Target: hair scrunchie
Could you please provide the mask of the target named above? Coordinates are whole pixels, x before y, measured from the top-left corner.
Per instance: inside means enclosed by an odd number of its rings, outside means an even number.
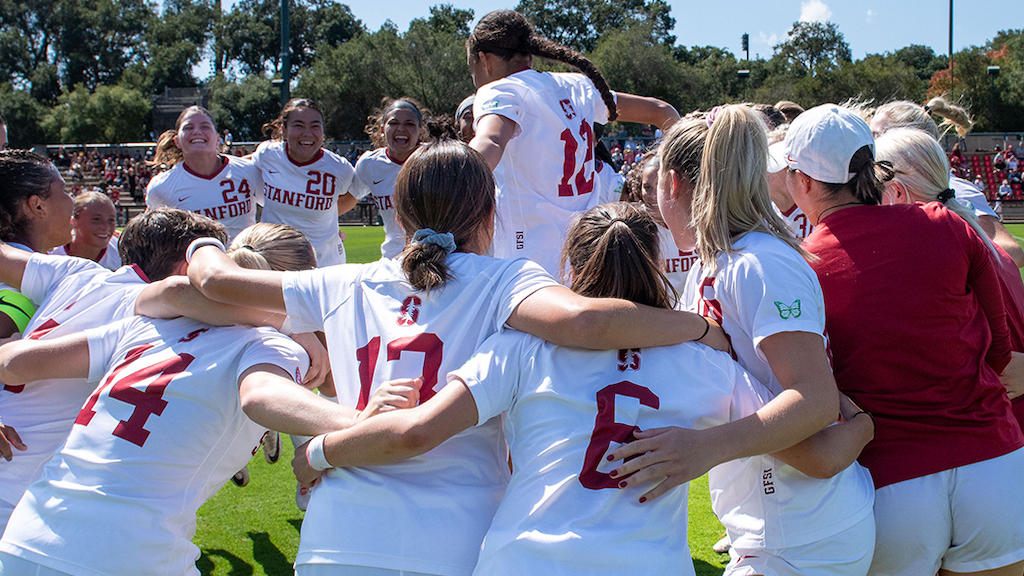
[[[705,120],[708,128],[711,128],[719,115],[725,110],[726,106],[719,105],[712,108],[710,112],[706,115]]]
[[[947,188],[941,192],[937,195],[937,199],[939,202],[944,204],[955,197],[955,192],[952,188]]]
[[[429,228],[424,228],[416,231],[413,236],[414,241],[421,244],[434,244],[445,250],[447,254],[453,253],[457,247],[452,233],[438,233]]]

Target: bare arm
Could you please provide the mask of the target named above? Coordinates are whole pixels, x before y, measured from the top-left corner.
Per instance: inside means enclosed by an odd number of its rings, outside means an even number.
[[[0,381],[12,385],[20,385],[40,380],[64,378],[86,378],[89,374],[89,351],[88,342],[83,332],[50,340],[16,340],[0,346]]]
[[[350,193],[346,193],[339,196],[337,200],[338,216],[342,215],[348,212],[356,206],[359,200]]]
[[[482,154],[493,171],[501,159],[506,145],[515,133],[516,123],[508,118],[495,114],[488,114],[481,118],[474,138],[470,141],[469,146]]]
[[[666,102],[655,98],[639,96],[631,94],[616,92],[616,106],[618,113],[617,121],[632,122],[656,125],[665,131],[681,118],[675,108]]]
[[[1011,256],[1018,267],[1024,267],[1024,251],[1013,236],[1002,224],[998,219],[987,215],[982,215],[977,218],[979,224],[986,233],[993,243],[999,246]]]
[[[728,343],[720,329],[713,327],[703,339],[706,324],[703,318],[693,313],[648,307],[620,299],[583,297],[562,286],[552,286],[538,290],[523,300],[509,318],[508,325],[518,330],[529,333],[558,345],[602,350],[670,345],[696,340],[720,350],[728,350]]]
[[[656,498],[671,488],[700,476],[717,464],[738,458],[777,452],[804,440],[833,422],[839,410],[839,396],[828,362],[821,336],[805,332],[781,332],[764,339],[761,348],[777,379],[784,388],[783,392],[752,415],[730,423],[703,430],[672,428],[654,429],[636,433],[638,440],[616,449],[608,459],[615,462],[635,455],[641,455],[620,465],[609,474],[613,477],[632,476],[623,481],[622,488],[649,480],[662,479],[660,484],[643,496],[644,500]]]
[[[204,246],[195,251],[188,268],[188,277],[192,284],[206,297],[219,302],[241,306],[249,306],[282,313],[286,313],[283,292],[283,272],[244,269],[233,262],[226,254],[216,247]]]
[[[840,414],[842,418],[838,423],[827,427],[801,442],[789,448],[771,455],[809,476],[823,479],[832,477],[848,467],[854,462],[864,448],[874,437],[874,422],[871,416],[861,410],[845,394],[840,394]]]
[[[364,466],[391,463],[427,452],[456,434],[477,424],[478,414],[475,402],[467,386],[459,379],[448,384],[430,400],[413,408],[385,413],[366,420],[357,426],[328,434],[324,446],[326,458],[332,466]]]
[[[325,399],[295,383],[283,369],[273,364],[259,364],[245,371],[239,381],[239,389],[243,410],[254,422],[273,430],[290,434],[315,435],[349,427],[356,422],[359,412],[353,409]]]
[[[150,284],[141,292],[136,304],[135,313],[153,318],[175,318],[183,316],[216,326],[244,325],[255,326],[267,326],[280,329],[286,314],[245,306],[237,306],[214,301],[206,297],[190,283],[189,278],[182,276],[171,276],[164,280]]]

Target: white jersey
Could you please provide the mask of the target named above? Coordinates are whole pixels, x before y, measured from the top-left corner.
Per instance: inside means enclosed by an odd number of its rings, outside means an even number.
[[[699,260],[699,256],[692,250],[688,251],[678,250],[671,232],[667,227],[658,225],[659,241],[661,253],[664,264],[664,272],[670,283],[680,296],[684,293],[687,279],[689,272]]]
[[[794,237],[800,240],[804,239],[810,234],[813,229],[813,225],[811,225],[807,217],[798,206],[794,203],[792,207],[786,212],[781,211],[774,203],[772,205],[776,213],[787,225]]]
[[[116,270],[122,266],[122,261],[120,257],[118,249],[119,245],[119,237],[115,235],[111,237],[106,248],[100,254],[98,259],[94,261],[101,266],[109,270]],[[63,245],[55,248],[49,252],[50,255],[71,256],[67,252],[69,245]]]
[[[760,348],[762,339],[781,332],[807,332],[825,337],[825,321],[823,295],[814,272],[803,258],[789,245],[767,234],[751,232],[733,242],[734,253],[719,255],[715,274],[698,262],[692,272],[684,294],[686,309],[717,319],[728,335],[739,363],[776,395],[783,390]],[[869,473],[856,462],[832,478],[825,480],[811,478],[789,466],[771,459],[769,465],[763,456],[731,461],[715,467],[709,475],[713,506],[738,548],[785,548],[804,545],[833,535],[853,525],[872,513],[874,488]]]
[[[478,89],[474,102],[474,128],[485,115],[497,114],[515,122],[515,134],[508,142],[494,174],[498,191],[493,255],[500,258],[526,257],[540,264],[551,274],[559,274],[559,257],[572,217],[597,202],[592,199],[596,178],[594,158],[594,123],[607,123],[607,108],[591,81],[582,74],[540,72],[528,69],[490,83]]]
[[[400,377],[424,376],[420,399],[426,402],[445,383],[444,375],[461,365],[487,337],[499,331],[520,302],[536,290],[557,284],[538,266],[524,259],[502,260],[456,252],[447,259],[453,277],[444,287],[425,293],[415,291],[405,280],[399,259],[383,259],[371,264],[338,266],[318,270],[285,273],[283,286],[287,311],[295,331],[325,331],[331,363],[338,384],[338,402],[361,410],[381,382]],[[456,576],[471,574],[482,540],[508,480],[507,452],[498,421],[462,432],[424,455],[387,466],[330,469],[314,490],[304,520],[296,564],[346,564]]]
[[[149,208],[171,207],[189,211],[206,216],[223,224],[230,239],[247,227],[255,224],[255,206],[254,195],[262,190],[263,182],[259,171],[251,161],[237,157],[220,155],[223,165],[217,173],[211,176],[203,176],[190,171],[181,161],[172,168],[153,177],[148,186],[146,194],[146,203]]]
[[[385,233],[385,239],[381,246],[381,253],[383,258],[393,258],[399,255],[405,246],[405,234],[397,221],[392,196],[402,163],[392,160],[385,147],[363,153],[356,162],[355,173],[350,191],[353,196],[359,199],[369,196],[375,204],[382,221]]]
[[[594,204],[588,207],[588,209],[601,204],[621,201],[622,190],[625,182],[625,177],[617,172],[610,166],[599,160],[595,161],[596,166],[595,187],[591,200]]]
[[[632,439],[635,430],[671,426],[705,429],[750,415],[762,406],[767,391],[726,354],[692,343],[659,348],[595,351],[559,347],[529,335],[510,331],[490,337],[467,364],[448,376],[462,378],[472,392],[482,422],[506,412],[504,427],[512,458],[513,476],[485,539],[475,574],[486,576],[535,574],[586,575],[694,575],[687,539],[688,483],[677,487],[650,503],[638,503],[639,496],[654,487],[654,481],[621,491],[608,473],[616,465],[606,461],[606,454]]]
[[[280,141],[265,141],[258,146],[251,157],[262,173],[263,187],[257,192],[259,201],[263,206],[261,221],[289,225],[303,232],[314,248],[319,267],[345,263],[345,252],[339,234],[337,199],[349,189],[353,176],[353,169],[347,160],[330,151],[322,149],[311,161],[302,164],[296,163],[288,157],[285,143]]]
[[[197,509],[253,457],[265,430],[247,418],[241,407],[237,382],[244,371],[257,364],[272,363],[299,379],[309,360],[302,349],[288,339],[268,329],[236,327],[214,328],[189,319],[154,320],[137,317],[89,331],[90,380],[99,385],[84,404],[64,445],[45,468],[43,477],[29,488],[15,510],[0,545],[2,551],[65,573],[88,575],[199,575],[194,564],[201,551],[193,544]]]
[[[50,339],[75,333],[135,315],[135,300],[147,284],[144,274],[136,266],[127,266],[112,272],[91,261],[74,257],[33,254],[26,267],[22,282],[22,293],[32,301],[41,303],[25,331],[25,337],[31,339]],[[11,504],[17,503],[28,486],[40,477],[43,468],[66,438],[81,407],[96,385],[84,379],[58,379],[38,381],[22,386],[4,386],[0,394],[0,410],[5,424],[14,426],[28,447],[24,452],[16,452],[12,461],[0,464],[0,499]]]
[[[950,181],[950,186],[954,191],[956,200],[966,207],[973,209],[975,213],[976,217],[985,216],[998,217],[993,209],[989,204],[984,194],[972,183],[959,177],[951,176]]]

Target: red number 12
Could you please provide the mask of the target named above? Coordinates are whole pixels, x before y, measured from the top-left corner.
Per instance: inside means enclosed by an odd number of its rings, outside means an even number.
[[[588,163],[592,161],[594,156],[593,147],[594,136],[591,125],[584,120],[580,124],[579,133],[587,147],[584,163],[579,172],[576,172],[576,155],[579,145],[572,131],[567,128],[561,134],[560,138],[565,142],[563,172],[563,177],[558,189],[558,196],[573,196],[573,189],[570,180],[575,172],[576,194],[581,195],[590,193],[594,186],[594,175],[592,171],[588,181],[585,172]]]

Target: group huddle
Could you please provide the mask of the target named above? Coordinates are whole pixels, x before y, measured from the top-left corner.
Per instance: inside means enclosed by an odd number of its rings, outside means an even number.
[[[952,180],[930,107],[898,102],[875,110],[870,126],[856,107],[824,104],[778,122],[756,107],[739,103],[681,117],[664,101],[612,91],[587,59],[537,35],[520,13],[499,10],[482,18],[466,45],[475,86],[468,137],[421,143],[422,113],[410,99],[391,100],[369,127],[382,146],[351,164],[323,148],[323,118],[313,101],[294,99],[268,127],[271,139],[243,160],[219,154],[213,117],[191,106],[160,140],[155,160],[167,168],[150,182],[146,212],[128,222],[117,243],[121,268],[47,251],[70,243],[70,224],[89,212],[66,195],[60,174],[45,158],[18,149],[0,153],[0,312],[0,329],[23,334],[0,346],[0,509],[7,521],[0,544],[0,575],[196,574],[195,511],[255,455],[268,431],[305,436],[292,463],[299,485],[311,488],[294,569],[302,575],[695,574],[687,542],[687,482],[707,473],[714,511],[728,532],[730,576],[1023,574],[1024,564],[1024,436],[1010,399],[1024,391],[1024,288],[1018,268],[1024,254],[966,182]],[[665,135],[622,184],[595,157],[595,126],[616,119],[657,125]],[[336,218],[371,193],[386,228],[381,261],[347,265]],[[584,74],[537,72],[533,55],[568,63]]]

